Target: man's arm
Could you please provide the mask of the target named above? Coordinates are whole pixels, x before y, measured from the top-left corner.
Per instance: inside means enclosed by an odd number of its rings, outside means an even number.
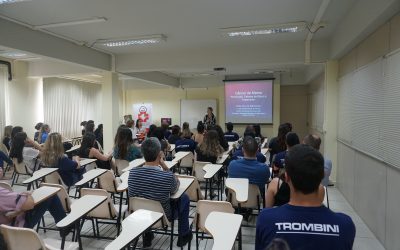
[[[180,184],[180,180],[179,182],[178,176],[177,176],[173,174],[172,181],[171,189],[170,193],[173,194],[174,194],[178,191]]]

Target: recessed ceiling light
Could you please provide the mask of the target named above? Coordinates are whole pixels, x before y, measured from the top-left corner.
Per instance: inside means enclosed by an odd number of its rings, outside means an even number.
[[[230,37],[252,36],[255,35],[263,35],[281,33],[291,33],[303,31],[306,27],[306,23],[304,22],[297,22],[293,23],[277,24],[272,25],[256,26],[237,27],[229,28],[225,28],[221,29],[221,32],[226,35]]]
[[[162,35],[156,35],[152,36],[145,36],[133,38],[110,39],[108,40],[98,40],[96,43],[100,44],[107,47],[119,47],[137,45],[155,44],[164,41],[166,41],[166,36]]]
[[[0,54],[0,55],[4,57],[15,58],[19,58],[26,57],[27,55],[27,54],[20,52],[8,52],[4,53]]]
[[[9,4],[19,2],[32,1],[30,0],[0,0],[0,5],[3,4]]]

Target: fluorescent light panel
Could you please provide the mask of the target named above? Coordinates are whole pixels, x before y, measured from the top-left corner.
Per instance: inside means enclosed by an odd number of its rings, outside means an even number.
[[[30,0],[0,0],[0,5],[3,4],[9,4],[19,2],[32,1]]]
[[[0,54],[2,56],[12,58],[19,58],[26,57],[27,55],[27,54],[20,52],[8,52]]]
[[[134,38],[117,39],[111,40],[100,40],[96,43],[99,43],[104,46],[109,47],[122,47],[126,46],[139,45],[154,44],[159,43],[163,41],[166,41],[166,37],[163,35],[155,35],[153,36],[146,36]]]
[[[264,35],[282,33],[290,33],[299,32],[304,30],[306,26],[306,22],[296,22],[294,23],[276,24],[272,25],[256,26],[237,27],[231,28],[225,28],[221,29],[222,32],[230,37],[252,36],[255,35]]]
[[[103,22],[107,21],[108,20],[104,17],[96,17],[92,18],[73,21],[65,22],[54,23],[41,25],[34,26],[34,29],[39,29],[54,28],[58,27],[71,26],[85,24],[89,24]]]

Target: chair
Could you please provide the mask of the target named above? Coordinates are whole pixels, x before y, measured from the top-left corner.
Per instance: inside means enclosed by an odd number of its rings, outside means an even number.
[[[125,160],[119,159],[117,159],[113,158],[111,164],[113,170],[116,176],[120,176],[122,174],[122,170],[127,167],[129,166],[129,162]]]
[[[16,186],[20,175],[23,175],[32,176],[32,174],[29,169],[28,169],[23,161],[20,163],[18,163],[18,159],[16,158],[14,158],[12,159],[14,167],[14,172],[12,178],[12,182],[11,186],[14,186],[12,185],[16,184]],[[23,184],[19,184],[17,185],[22,185]]]
[[[199,238],[208,239],[212,239],[212,237],[210,236],[205,236],[204,233],[209,234],[205,226],[205,222],[207,217],[211,212],[215,211],[229,213],[234,213],[234,208],[233,208],[231,203],[224,201],[218,201],[200,200],[197,204],[196,215],[194,221],[194,223],[196,227],[196,249],[198,249],[199,245]],[[202,236],[200,237],[199,233],[202,233]]]
[[[4,225],[0,225],[0,231],[4,238],[5,242],[10,250],[19,249],[31,250],[44,249],[59,249],[61,245],[61,241],[53,239],[46,239],[42,240],[39,236],[34,230],[26,228],[21,228]],[[79,248],[78,242],[65,242],[64,250],[74,250]]]
[[[191,176],[179,175],[179,178],[186,178],[193,179],[194,181],[186,191],[185,193],[189,196],[190,201],[195,202],[197,202],[204,199],[204,196],[201,191],[199,182],[195,176]]]
[[[248,199],[247,201],[242,203],[238,203],[236,199],[236,195],[234,191],[228,188],[228,193],[227,197],[228,201],[232,204],[232,206],[239,209],[239,213],[241,208],[245,208],[254,210],[255,208],[258,212],[255,214],[252,213],[252,215],[256,215],[260,212],[261,208],[260,204],[263,200],[258,186],[254,184],[249,184],[248,193]]]
[[[203,169],[204,166],[208,164],[211,164],[211,162],[207,162],[195,161],[193,167],[193,173],[191,174],[197,178],[198,182],[205,182],[204,175],[205,175],[205,171]]]
[[[1,143],[0,144],[0,151],[1,151],[8,156],[9,154],[9,152],[5,144]],[[2,165],[7,167],[4,167],[3,176],[5,176],[5,174],[9,169],[10,167],[8,163],[4,161],[3,163],[4,164]]]
[[[191,152],[189,152],[189,154],[183,158],[181,160],[179,166],[179,174],[181,168],[186,169],[186,173],[192,172],[193,167],[194,163],[194,154]]]
[[[7,189],[7,190],[12,191],[12,187],[10,186],[11,185],[6,182],[0,182],[0,187]]]
[[[114,202],[115,204],[115,195],[118,194],[120,199],[120,205],[122,205],[123,194],[126,190],[118,190],[118,186],[122,183],[119,177],[116,178],[112,171],[108,170],[103,174],[98,177],[98,184],[99,188],[106,190],[107,192],[111,194]]]
[[[102,220],[101,223],[110,224],[117,224],[117,236],[120,232],[122,215],[127,211],[128,207],[127,205],[116,205],[111,201],[110,195],[107,191],[102,189],[98,189],[82,188],[81,191],[81,196],[90,195],[107,196],[107,200],[101,204],[93,210],[87,214],[87,218],[88,217],[92,219],[93,230],[95,238],[107,238],[105,237],[100,237],[99,226],[98,228],[99,220]],[[113,220],[116,222],[109,222]],[[96,223],[96,229],[94,226]]]

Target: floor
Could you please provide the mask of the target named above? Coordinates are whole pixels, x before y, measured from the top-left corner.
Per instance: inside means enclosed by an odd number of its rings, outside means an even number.
[[[385,249],[372,233],[362,220],[348,203],[336,187],[328,187],[330,207],[333,211],[342,212],[350,216],[353,220],[356,226],[356,236],[353,249],[358,250],[378,250]],[[247,227],[242,227],[243,239],[243,250],[247,250],[254,249],[255,235],[255,228]],[[103,249],[108,245],[111,240],[101,240],[90,238],[82,238],[83,248],[88,250]],[[156,235],[151,248],[147,249],[169,249],[169,237],[164,235]],[[111,225],[100,225],[100,231],[102,236],[111,237],[115,237],[116,233],[115,226]],[[58,232],[52,231],[48,231],[45,233],[41,230],[39,234],[44,238],[60,238]],[[200,240],[200,249],[212,249],[212,240]],[[91,222],[87,221],[83,227],[82,234],[92,235]],[[45,214],[45,220],[47,225],[54,224],[52,218],[49,214]],[[22,186],[14,186],[14,190],[19,191],[24,191],[27,189]],[[254,225],[255,221],[253,217],[249,222],[244,222],[243,225]],[[196,245],[193,237],[191,248],[195,249]],[[176,237],[174,237],[174,249],[181,249],[176,246]],[[139,240],[137,247],[141,247],[143,243]],[[194,216],[194,207],[191,211],[191,216]],[[236,245],[234,249],[238,249]]]

